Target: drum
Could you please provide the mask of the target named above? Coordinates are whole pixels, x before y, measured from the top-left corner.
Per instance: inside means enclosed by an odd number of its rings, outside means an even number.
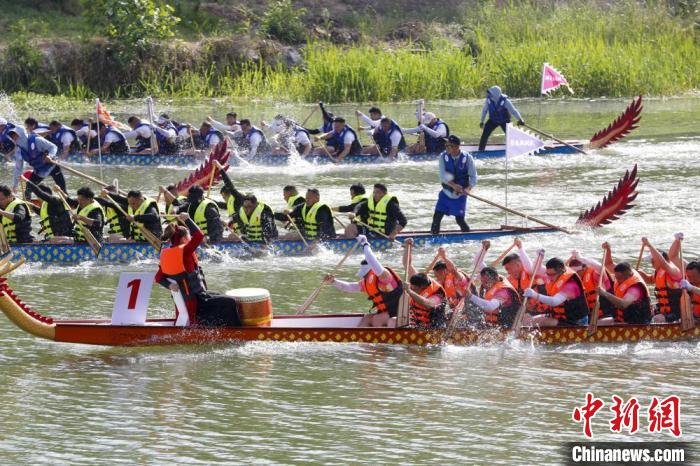
[[[240,288],[226,291],[226,295],[234,298],[237,303],[239,315],[243,326],[264,327],[270,326],[273,314],[269,290],[258,288]]]

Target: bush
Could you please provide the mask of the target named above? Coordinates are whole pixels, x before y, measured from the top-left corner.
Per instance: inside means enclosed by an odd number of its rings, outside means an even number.
[[[307,11],[303,8],[295,8],[293,4],[292,0],[278,0],[272,4],[264,16],[261,25],[261,30],[267,37],[279,40],[286,43],[293,44],[305,41],[305,29],[301,18]]]
[[[117,51],[120,61],[125,64],[132,60],[140,53],[148,50],[161,40],[174,36],[173,28],[181,20],[173,14],[174,8],[167,4],[161,4],[153,0],[86,0],[86,14],[98,28],[100,32],[108,37]]]

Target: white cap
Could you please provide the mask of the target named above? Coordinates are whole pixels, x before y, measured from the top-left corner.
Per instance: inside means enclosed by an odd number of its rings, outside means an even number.
[[[360,278],[364,278],[372,269],[370,265],[365,263],[361,264],[360,268],[356,275],[356,276]]]
[[[157,124],[164,124],[168,122],[168,120],[162,116],[159,116],[156,121]]]
[[[436,118],[436,116],[434,113],[430,112],[425,112],[423,115],[422,119],[422,123],[426,125],[430,123],[432,120]]]
[[[0,125],[7,125],[7,120],[1,117],[0,118]]]

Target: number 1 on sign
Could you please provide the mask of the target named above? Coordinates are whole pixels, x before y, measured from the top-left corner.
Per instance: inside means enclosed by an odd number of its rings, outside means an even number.
[[[127,307],[127,310],[135,310],[136,306],[137,299],[142,280],[140,279],[135,279],[127,283],[127,287],[131,289],[131,291]]]

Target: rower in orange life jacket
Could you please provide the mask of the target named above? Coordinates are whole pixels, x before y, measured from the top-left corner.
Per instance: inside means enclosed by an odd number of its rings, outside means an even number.
[[[591,259],[582,257],[578,251],[574,250],[569,261],[569,267],[577,273],[581,279],[587,304],[590,310],[594,309],[598,298],[597,291],[602,265]],[[601,297],[598,314],[599,319],[615,316],[615,307],[606,299]],[[609,273],[605,270],[605,276],[603,280],[603,288],[609,292],[613,292],[613,281]]]
[[[651,303],[648,289],[642,278],[637,271],[633,270],[629,263],[621,262],[614,266],[614,287],[613,294],[599,287],[598,292],[599,296],[604,297],[610,301],[616,308],[616,314],[614,319],[610,318],[600,319],[598,325],[610,325],[614,323],[643,324],[648,324],[651,318]],[[606,268],[610,269],[612,262],[609,243],[605,242],[603,247],[608,250]]]
[[[693,312],[695,319],[700,319],[700,261],[691,261],[686,267],[686,278],[682,280],[680,284],[682,289],[685,289],[690,295]]]
[[[227,296],[217,295],[208,291],[195,251],[204,238],[203,233],[191,219],[187,213],[181,213],[177,216],[179,221],[186,224],[187,228],[173,224],[168,227],[165,238],[170,233],[171,247],[166,248],[161,251],[159,268],[155,278],[155,282],[175,292],[181,292],[186,303],[190,325],[209,326],[241,326],[235,300]]]
[[[410,298],[409,311],[410,327],[427,328],[436,328],[444,326],[446,319],[445,313],[447,302],[445,291],[439,283],[431,278],[425,273],[420,273],[416,270],[410,257],[408,247],[404,251],[403,262],[404,266],[408,268],[408,275],[410,276],[409,285],[406,291]],[[405,242],[405,246],[413,243],[413,239],[408,238]]]
[[[388,267],[384,267],[379,263],[370,246],[365,235],[359,235],[356,239],[363,249],[365,258],[356,276],[362,279],[358,282],[347,282],[337,279],[332,275],[327,275],[325,281],[341,291],[348,292],[365,292],[372,303],[372,307],[376,309],[375,313],[366,314],[359,323],[358,327],[395,327],[399,300],[403,292],[403,285],[398,274]]]
[[[551,327],[559,325],[586,325],[589,311],[580,277],[572,270],[567,268],[562,260],[558,258],[552,258],[545,264],[547,279],[546,287],[546,294],[541,294],[530,288],[526,289],[522,295],[547,306],[545,314],[537,315],[533,317],[527,316],[523,319],[523,325],[529,326],[534,325],[542,327]]]
[[[525,289],[529,286],[532,274],[533,265],[524,248],[520,239],[516,238],[513,244],[518,248],[518,252],[510,254],[503,258],[502,265],[508,273],[507,278],[510,283],[516,290],[521,298]],[[546,294],[545,281],[545,274],[541,271],[537,271],[534,286],[535,291],[542,294]],[[528,313],[532,315],[542,314],[546,312],[546,306],[531,299],[528,303]]]
[[[667,253],[658,251],[649,241],[645,236],[641,239],[644,246],[651,254],[651,262],[654,269],[653,275],[649,275],[640,270],[639,273],[647,285],[655,285],[656,307],[656,314],[651,321],[655,323],[674,322],[680,320],[680,302],[682,292],[680,288],[680,280],[683,278],[679,266],[672,261]],[[683,237],[683,233],[676,233],[676,237],[672,246],[677,250]]]
[[[433,270],[435,279],[445,292],[450,307],[454,308],[466,294],[468,279],[462,271],[458,269],[452,261],[447,258],[443,246],[438,249],[441,260],[435,263]]]
[[[484,319],[487,324],[507,328],[511,327],[518,310],[521,304],[520,296],[507,279],[499,275],[495,269],[491,267],[485,267],[480,271],[481,285],[480,294],[476,295],[470,291],[467,293],[467,297],[471,303],[480,308],[484,314]]]

